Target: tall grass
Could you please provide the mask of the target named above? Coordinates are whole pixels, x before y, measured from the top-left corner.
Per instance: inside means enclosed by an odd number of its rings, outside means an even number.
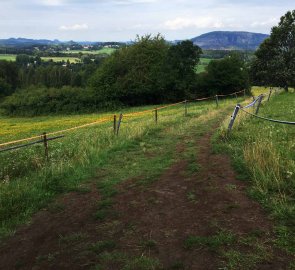
[[[106,184],[123,181],[127,177],[138,177],[145,174],[148,178],[154,177],[170,164],[173,160],[173,151],[176,141],[182,139],[183,135],[201,124],[206,127],[206,123],[214,118],[219,111],[234,105],[234,100],[222,102],[218,111],[213,101],[204,103],[189,104],[189,117],[184,117],[184,105],[179,105],[159,112],[158,124],[156,124],[152,113],[138,117],[123,118],[119,136],[113,135],[112,122],[75,131],[67,134],[65,138],[60,140],[49,142],[49,162],[45,161],[43,145],[39,145],[10,152],[1,153],[0,158],[1,165],[0,170],[0,236],[12,233],[17,225],[26,221],[34,212],[48,204],[57,194],[73,190],[79,190],[86,180],[99,175],[99,171],[108,170],[110,176]],[[47,132],[69,127],[69,121],[73,127],[72,117],[62,117],[63,121],[54,117],[28,119],[15,119],[15,130],[24,130],[26,136],[42,133],[44,126]],[[80,124],[104,116],[102,115],[73,116]],[[17,138],[22,138],[20,131],[15,134],[4,134],[5,141]],[[2,123],[11,123],[11,119],[1,118]],[[150,157],[145,154],[150,151],[154,152]],[[39,125],[39,119],[44,125]]]
[[[289,126],[265,121],[257,119],[240,112],[230,137],[226,137],[226,132],[228,121],[225,122],[219,133],[220,138],[225,142],[218,145],[232,154],[234,163],[241,175],[251,179],[251,194],[259,200],[272,214],[279,222],[279,231],[282,231],[279,242],[287,248],[290,252],[295,252],[295,206],[294,202],[295,198],[295,126]],[[259,115],[275,119],[291,121],[295,121],[295,95],[293,91],[290,93],[282,93],[276,96],[273,95],[270,102],[264,102],[259,112]],[[259,88],[255,88],[256,93],[259,92]]]

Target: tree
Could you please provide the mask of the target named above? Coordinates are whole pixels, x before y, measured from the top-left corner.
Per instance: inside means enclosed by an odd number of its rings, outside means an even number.
[[[16,64],[12,62],[4,61],[0,61],[0,96],[3,96],[11,94],[13,92],[14,92],[18,85],[18,70]]]
[[[200,90],[204,93],[209,92],[208,94],[212,95],[219,94],[228,94],[244,89],[249,90],[249,82],[248,71],[246,67],[244,62],[238,54],[233,54],[221,60],[214,60],[210,62],[207,68],[206,73],[199,75],[199,86]]]
[[[201,50],[189,41],[183,42],[177,45],[169,45],[161,35],[154,36],[146,35],[145,37],[137,37],[136,42],[131,46],[118,50],[104,61],[91,80],[91,86],[95,89],[99,103],[103,103],[109,101],[117,101],[122,104],[127,105],[135,105],[152,104],[178,100],[185,97],[186,91],[195,80],[196,78],[194,71],[194,67],[199,60]]]
[[[252,64],[251,71],[252,79],[255,83],[273,86],[279,86],[283,87],[288,91],[288,86],[295,86],[295,10],[286,13],[280,20],[279,25],[272,28],[270,37],[263,42],[255,54],[256,56]]]
[[[178,98],[188,97],[193,94],[197,77],[195,72],[195,68],[199,62],[202,52],[201,47],[195,46],[191,41],[187,40],[179,43],[179,44],[171,46],[169,49],[167,63],[168,61],[168,69],[170,73],[170,79],[172,79],[170,87],[174,88],[176,97]]]

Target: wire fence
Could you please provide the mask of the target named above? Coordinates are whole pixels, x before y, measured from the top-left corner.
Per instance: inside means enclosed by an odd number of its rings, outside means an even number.
[[[242,104],[237,104],[235,107],[233,114],[231,116],[230,122],[228,128],[228,134],[232,130],[235,120],[238,115],[239,111],[240,111],[255,118],[262,120],[281,124],[291,125],[295,125],[295,122],[287,121],[283,120],[273,119],[267,117],[263,117],[258,115],[260,106],[262,104],[263,100],[266,101],[270,101],[270,99],[273,93],[278,94],[284,91],[280,88],[274,88],[276,89],[271,88],[269,92],[261,94],[257,98],[253,97],[253,101],[249,104],[245,106],[240,105]],[[256,109],[255,114],[248,111],[245,109],[254,108],[256,107]],[[264,98],[268,97],[267,98],[267,99]]]
[[[143,116],[149,114],[154,114],[155,122],[158,122],[159,111],[172,107],[184,104],[184,115],[186,116],[188,112],[188,103],[199,101],[203,101],[212,100],[216,102],[217,108],[219,105],[219,97],[227,97],[234,96],[237,98],[241,93],[246,97],[246,90],[236,92],[225,95],[218,95],[207,97],[181,101],[176,103],[166,105],[147,110],[134,112],[130,113],[120,114],[118,118],[117,115],[109,115],[96,121],[89,123],[65,129],[51,132],[47,133],[45,131],[42,135],[37,135],[26,138],[5,142],[0,144],[0,153],[15,150],[22,148],[31,146],[37,144],[43,143],[45,148],[45,154],[48,159],[48,141],[56,140],[65,137],[64,133],[72,132],[81,129],[109,122],[113,122],[113,128],[114,134],[118,135],[120,130],[121,123],[123,119],[134,118]],[[55,137],[49,137],[53,135]]]

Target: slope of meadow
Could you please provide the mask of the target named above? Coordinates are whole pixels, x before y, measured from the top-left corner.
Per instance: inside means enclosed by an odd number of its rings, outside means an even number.
[[[188,104],[188,116],[184,116],[184,103],[158,111],[158,124],[155,123],[154,112],[150,111],[145,114],[134,114],[127,117],[128,113],[151,108],[134,108],[125,111],[119,137],[113,134],[111,117],[107,115],[88,115],[56,117],[17,118],[13,119],[1,118],[2,124],[7,130],[14,123],[14,134],[4,134],[4,141],[22,138],[24,134],[28,136],[75,126],[108,117],[109,122],[65,133],[66,137],[57,141],[49,142],[49,161],[45,161],[43,144],[11,152],[1,153],[1,187],[0,194],[1,236],[15,235],[3,240],[0,249],[0,269],[20,268],[27,269],[99,269],[110,270],[218,269],[293,269],[294,265],[292,229],[292,177],[281,178],[280,191],[275,178],[275,184],[270,181],[272,169],[263,170],[261,155],[254,154],[249,160],[246,154],[257,146],[250,140],[256,140],[261,126],[255,119],[239,118],[230,137],[224,136],[224,128],[220,129],[215,136],[214,142],[215,150],[221,149],[223,153],[214,153],[210,143],[217,127],[230,115],[236,102],[249,103],[251,98],[245,102],[241,98],[221,100],[218,109],[214,101]],[[293,140],[292,130],[279,131],[287,138],[280,151],[280,170],[292,170],[292,148],[287,148]],[[262,106],[260,114],[271,114],[273,110],[267,111],[268,106],[274,106],[279,115],[278,105],[288,107],[293,94],[281,94]],[[249,198],[246,191],[249,186],[253,195],[263,203],[280,220],[274,231],[273,223],[259,204]],[[253,180],[249,184],[239,181],[223,149],[232,154],[235,166],[241,177]],[[276,206],[283,213],[290,214],[279,217],[274,210]],[[31,222],[14,232],[17,226],[27,221]],[[272,162],[270,154],[266,154],[265,163]],[[264,134],[264,140],[272,140],[272,136]],[[255,89],[255,94],[263,92],[267,89]],[[262,149],[273,154],[272,147]],[[256,158],[256,166],[248,162]],[[244,127],[253,132],[246,133]],[[41,209],[36,215],[31,215]]]
[[[263,205],[272,215],[279,222],[277,226],[277,232],[279,236],[278,244],[284,247],[291,252],[295,252],[295,207],[294,203],[295,197],[295,126],[269,122],[254,118],[240,111],[230,137],[226,136],[227,120],[219,132],[220,138],[223,138],[224,142],[219,141],[216,146],[227,151],[232,155],[234,164],[243,179],[251,179],[251,183],[250,192],[253,197],[260,201]],[[295,97],[294,90],[290,92],[272,96],[270,102],[265,101],[260,108],[259,115],[270,118],[295,122]],[[257,96],[261,91],[265,92],[264,88],[255,88],[254,92]],[[251,108],[248,112],[254,112]]]
[[[81,182],[95,174],[97,169],[107,164],[113,155],[120,150],[123,155],[127,154],[129,150],[136,146],[146,149],[146,145],[136,144],[142,136],[154,137],[157,130],[176,125],[180,125],[190,119],[190,121],[198,121],[184,117],[184,104],[158,111],[158,124],[155,124],[154,111],[144,115],[137,115],[123,119],[119,136],[114,136],[113,129],[112,114],[68,116],[59,117],[55,116],[49,117],[21,118],[0,118],[1,126],[1,143],[47,132],[60,130],[99,120],[106,117],[110,117],[108,122],[77,130],[73,132],[65,133],[66,137],[49,143],[49,161],[47,162],[44,155],[44,148],[42,144],[14,151],[0,153],[0,177],[1,181],[0,198],[1,233],[5,235],[18,224],[23,222],[34,212],[51,200],[56,194],[77,188]],[[217,109],[214,101],[207,102],[191,103],[188,109],[191,115],[195,117],[209,113]],[[234,105],[235,99],[222,101],[219,109]],[[152,109],[150,107],[134,108],[122,112],[129,113],[140,110]],[[159,167],[165,167],[167,163],[163,162]],[[136,171],[145,170],[139,166]],[[118,169],[114,163],[114,170]]]

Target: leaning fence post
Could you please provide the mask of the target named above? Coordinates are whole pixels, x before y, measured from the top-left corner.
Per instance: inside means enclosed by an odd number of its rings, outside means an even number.
[[[216,106],[219,107],[219,104],[218,95],[214,96],[216,97]]]
[[[268,97],[268,100],[266,101],[269,101],[272,94],[272,89],[270,89]]]
[[[236,92],[235,95],[237,101],[238,99],[237,93]]]
[[[45,151],[45,157],[47,161],[49,159],[48,150],[48,144],[46,132],[44,132],[43,135],[43,140]]]
[[[114,115],[113,126],[113,130],[115,135],[116,133],[116,127],[117,123],[116,125],[117,119],[116,115]]]
[[[233,114],[232,114],[230,122],[228,128],[228,133],[230,133],[230,131],[231,131],[235,120],[237,116],[240,109],[240,104],[237,104],[235,107]]]
[[[260,95],[259,98],[257,105],[256,111],[255,114],[257,115],[259,112],[260,106],[262,102],[263,96],[264,95]]]
[[[187,116],[187,100],[185,100],[185,116]]]
[[[155,121],[157,125],[158,122],[158,110],[156,107],[155,112]]]
[[[117,136],[118,136],[120,128],[121,122],[122,122],[123,114],[120,114],[118,122],[117,131]]]

